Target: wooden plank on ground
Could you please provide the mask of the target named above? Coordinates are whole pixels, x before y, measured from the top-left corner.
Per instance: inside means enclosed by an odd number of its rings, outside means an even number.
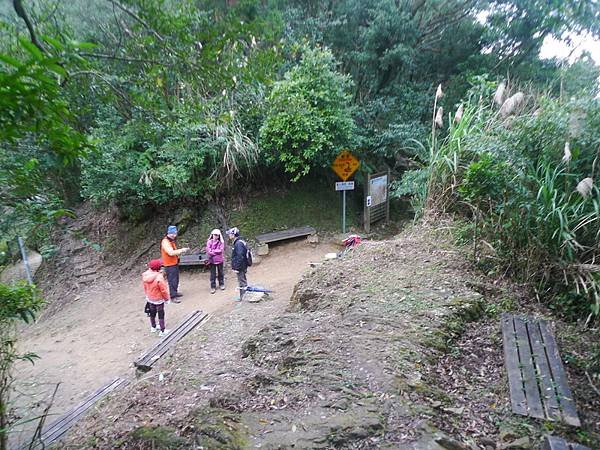
[[[541,447],[541,450],[590,450],[589,448],[579,444],[566,442],[564,439],[554,436],[545,436],[544,440]]]
[[[531,346],[533,359],[538,377],[538,381],[544,410],[547,417],[554,420],[561,420],[560,409],[550,368],[543,340],[539,326],[539,322],[533,318],[529,317],[526,324]]]
[[[580,444],[572,443],[570,445],[571,450],[589,450],[591,449]]]
[[[262,234],[256,236],[256,241],[260,244],[265,244],[273,242],[305,236],[315,234],[316,230],[312,227],[306,226],[308,227],[303,227],[293,228],[285,230]]]
[[[512,409],[516,414],[527,415],[527,404],[523,387],[522,377],[515,334],[514,323],[514,316],[509,314],[504,313],[501,318],[505,363],[508,376]]]
[[[128,383],[126,379],[117,378],[99,389],[85,399],[75,408],[52,423],[44,429],[41,436],[42,446],[47,446],[59,439],[97,402],[102,398],[119,387]]]
[[[540,321],[539,325],[542,338],[545,346],[549,364],[556,390],[564,422],[570,425],[579,427],[581,424],[577,413],[573,395],[568,385],[568,380],[559,354],[557,345],[553,335],[549,328],[548,322],[544,321]]]
[[[199,310],[197,310],[188,315],[178,326],[137,359],[134,364],[139,370],[146,371],[150,370],[155,362],[161,357],[175,344],[192,330],[196,326],[207,319],[208,315]]]
[[[527,410],[529,416],[539,418],[545,418],[545,415],[540,396],[538,385],[537,375],[534,368],[529,339],[525,322],[521,317],[514,317],[514,322],[520,362],[521,364],[525,394],[527,402]]]

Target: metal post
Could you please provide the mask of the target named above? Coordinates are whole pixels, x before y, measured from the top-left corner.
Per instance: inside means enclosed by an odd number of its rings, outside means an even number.
[[[346,233],[346,190],[343,190],[342,193],[342,233]]]
[[[25,269],[27,277],[29,284],[33,284],[33,281],[30,267],[29,265],[27,256],[25,248],[23,241],[21,237],[18,237],[18,242],[20,249]]]

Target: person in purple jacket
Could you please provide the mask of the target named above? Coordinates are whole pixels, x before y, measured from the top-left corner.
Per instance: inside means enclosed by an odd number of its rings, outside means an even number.
[[[224,271],[223,267],[224,257],[224,241],[220,229],[214,229],[211,233],[206,245],[206,249],[210,268],[211,295],[216,292],[216,281],[218,276],[219,285],[221,290],[225,290],[224,279]]]

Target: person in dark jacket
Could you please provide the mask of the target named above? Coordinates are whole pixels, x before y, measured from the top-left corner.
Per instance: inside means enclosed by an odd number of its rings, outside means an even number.
[[[247,255],[247,251],[248,251],[246,242],[241,237],[238,228],[234,227],[226,231],[230,241],[233,241],[233,246],[231,259],[232,269],[237,275],[239,290],[240,292],[239,301],[241,301],[246,290],[247,286],[247,281],[246,274],[248,266]]]

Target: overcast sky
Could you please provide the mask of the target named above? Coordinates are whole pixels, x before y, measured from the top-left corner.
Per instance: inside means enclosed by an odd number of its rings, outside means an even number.
[[[571,35],[572,44],[568,45],[565,41],[560,41],[552,37],[548,36],[545,39],[539,55],[543,58],[551,58],[555,57],[564,58],[568,57],[571,52],[570,61],[572,61],[578,57],[584,51],[591,53],[592,57],[597,65],[600,65],[600,41],[594,39],[590,36]]]

